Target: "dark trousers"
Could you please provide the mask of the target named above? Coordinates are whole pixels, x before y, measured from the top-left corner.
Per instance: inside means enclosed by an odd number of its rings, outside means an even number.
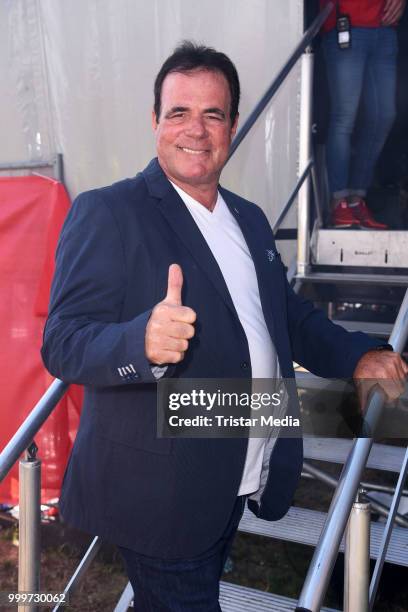
[[[221,538],[207,551],[196,557],[184,559],[163,559],[147,557],[127,548],[118,547],[125,561],[128,576],[134,590],[134,608],[136,612],[220,612],[219,600],[219,583],[230,548],[244,509],[246,496],[239,496],[236,502],[228,524]]]

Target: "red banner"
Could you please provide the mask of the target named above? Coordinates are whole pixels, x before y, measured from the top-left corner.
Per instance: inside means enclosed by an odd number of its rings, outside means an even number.
[[[54,268],[54,255],[59,234],[70,204],[64,186],[55,180],[39,176],[0,177],[0,320],[1,340],[0,363],[0,450],[5,446],[54,379],[46,370],[41,360],[40,351],[48,304],[50,286]],[[43,461],[42,478],[42,502],[58,497],[66,463],[77,429],[82,401],[82,387],[71,386],[68,394],[64,397],[35,437],[35,441],[39,449],[38,456]],[[18,504],[18,462],[0,486],[0,503]]]

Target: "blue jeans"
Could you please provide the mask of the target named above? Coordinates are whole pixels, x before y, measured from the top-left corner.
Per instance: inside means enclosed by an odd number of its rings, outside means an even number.
[[[247,496],[237,497],[231,516],[222,536],[209,550],[193,558],[185,559],[162,559],[147,557],[127,548],[118,547],[124,559],[128,575],[134,591],[134,608],[136,612],[222,612],[218,602],[219,596],[219,583],[230,548],[244,509]]]
[[[395,118],[397,39],[395,28],[388,27],[376,28],[351,28],[351,47],[347,49],[340,49],[337,44],[337,33],[334,29],[323,36],[323,51],[325,59],[331,103],[329,127],[326,151],[328,177],[330,192],[336,197],[344,197],[351,193],[364,196],[371,183],[376,163]],[[361,103],[361,122],[355,127],[357,112]]]

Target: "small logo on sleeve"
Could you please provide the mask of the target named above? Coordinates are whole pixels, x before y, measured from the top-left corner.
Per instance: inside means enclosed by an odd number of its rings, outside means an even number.
[[[126,378],[130,377],[129,376],[138,378],[138,374],[134,368],[133,364],[129,363],[131,364],[117,368],[119,373],[121,377]]]

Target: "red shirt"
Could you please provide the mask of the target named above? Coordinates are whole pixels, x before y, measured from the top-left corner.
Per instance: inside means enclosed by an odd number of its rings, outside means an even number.
[[[339,13],[347,14],[350,18],[352,27],[380,27],[385,4],[385,0],[338,0]],[[333,29],[336,25],[336,7],[334,7],[322,28],[325,32]],[[321,10],[328,2],[328,0],[320,0],[320,4]]]

